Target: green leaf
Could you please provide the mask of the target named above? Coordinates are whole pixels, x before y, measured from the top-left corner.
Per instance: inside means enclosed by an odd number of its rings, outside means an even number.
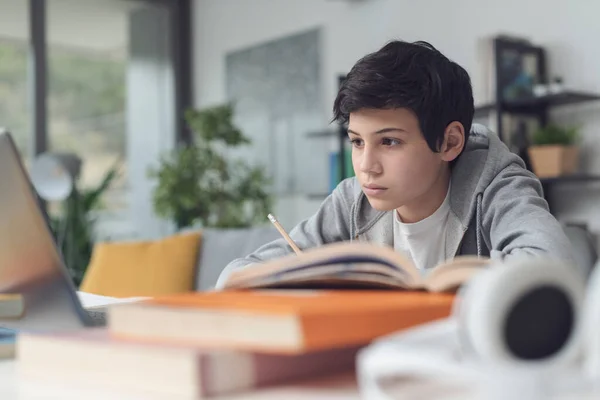
[[[185,117],[188,126],[196,134],[194,143],[179,148],[160,157],[158,167],[148,170],[148,176],[157,182],[152,198],[155,213],[161,217],[171,219],[180,229],[197,223],[207,227],[244,227],[265,222],[266,214],[271,211],[272,201],[269,191],[270,182],[262,168],[251,166],[244,160],[237,160],[226,157],[226,149],[252,143],[233,123],[234,109],[232,104],[225,104],[201,110],[186,110]]]
[[[109,189],[111,184],[117,175],[117,170],[114,166],[106,173],[98,187],[82,191],[76,185],[70,195],[61,205],[62,210],[59,217],[50,217],[49,225],[57,241],[60,251],[75,284],[79,286],[90,262],[94,241],[94,220],[91,212],[100,207],[100,200],[105,192]]]
[[[544,145],[563,145],[568,146],[576,144],[579,139],[579,129],[576,127],[562,127],[554,124],[550,124],[535,131],[532,136],[532,144],[541,146]]]

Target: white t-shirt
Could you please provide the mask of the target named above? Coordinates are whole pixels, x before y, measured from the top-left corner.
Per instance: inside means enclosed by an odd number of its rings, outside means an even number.
[[[450,210],[449,200],[450,186],[443,203],[433,214],[426,218],[415,223],[403,223],[400,218],[397,212],[394,212],[394,249],[405,254],[411,259],[418,269],[423,271],[436,265],[446,260],[447,256],[445,253],[447,220]]]

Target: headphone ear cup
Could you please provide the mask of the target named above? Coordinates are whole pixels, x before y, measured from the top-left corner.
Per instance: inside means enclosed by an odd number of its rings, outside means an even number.
[[[571,362],[580,356],[582,347],[581,332],[581,320],[585,291],[585,283],[582,277],[568,266],[556,261],[539,258],[526,258],[519,260],[493,263],[473,279],[459,292],[456,307],[453,311],[458,318],[460,339],[464,347],[477,358],[483,361],[516,363],[535,362],[546,362],[555,365]]]
[[[462,352],[466,355],[472,356],[476,354],[476,349],[473,347],[468,328],[467,316],[470,314],[469,309],[472,303],[483,296],[481,293],[482,287],[485,291],[486,283],[491,274],[490,269],[494,267],[492,263],[487,269],[480,272],[460,287],[453,305],[452,314],[458,325],[457,338]]]
[[[589,276],[586,293],[583,316],[583,346],[585,350],[584,369],[587,374],[594,379],[600,379],[600,261],[597,262]]]

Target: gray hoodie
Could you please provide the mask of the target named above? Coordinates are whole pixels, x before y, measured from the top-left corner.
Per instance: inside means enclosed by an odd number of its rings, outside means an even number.
[[[543,197],[541,184],[535,175],[526,169],[522,159],[510,151],[498,137],[482,125],[474,124],[463,152],[452,169],[450,200],[450,211],[446,233],[446,254],[461,255],[465,254],[485,256],[503,260],[514,256],[533,255],[542,255],[573,263],[571,245],[560,224],[549,212],[547,202]],[[353,177],[344,180],[324,201],[314,215],[298,224],[289,234],[300,248],[309,248],[332,242],[354,240],[368,241],[393,247],[393,211],[378,211],[371,207],[357,180]],[[278,239],[262,246],[247,257],[234,260],[221,272],[216,288],[222,287],[230,271],[289,254],[292,250],[284,239]]]

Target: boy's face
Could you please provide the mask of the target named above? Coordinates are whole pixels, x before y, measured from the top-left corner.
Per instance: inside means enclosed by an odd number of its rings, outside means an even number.
[[[384,211],[396,209],[405,222],[413,222],[411,218],[419,220],[428,216],[440,205],[446,195],[449,176],[449,162],[459,154],[464,142],[464,131],[462,139],[449,135],[453,138],[448,141],[448,135],[454,123],[446,129],[446,139],[440,152],[433,152],[429,147],[420,129],[418,121],[414,113],[407,109],[362,109],[349,115],[348,135],[352,143],[352,160],[355,174],[370,203],[375,209]]]

